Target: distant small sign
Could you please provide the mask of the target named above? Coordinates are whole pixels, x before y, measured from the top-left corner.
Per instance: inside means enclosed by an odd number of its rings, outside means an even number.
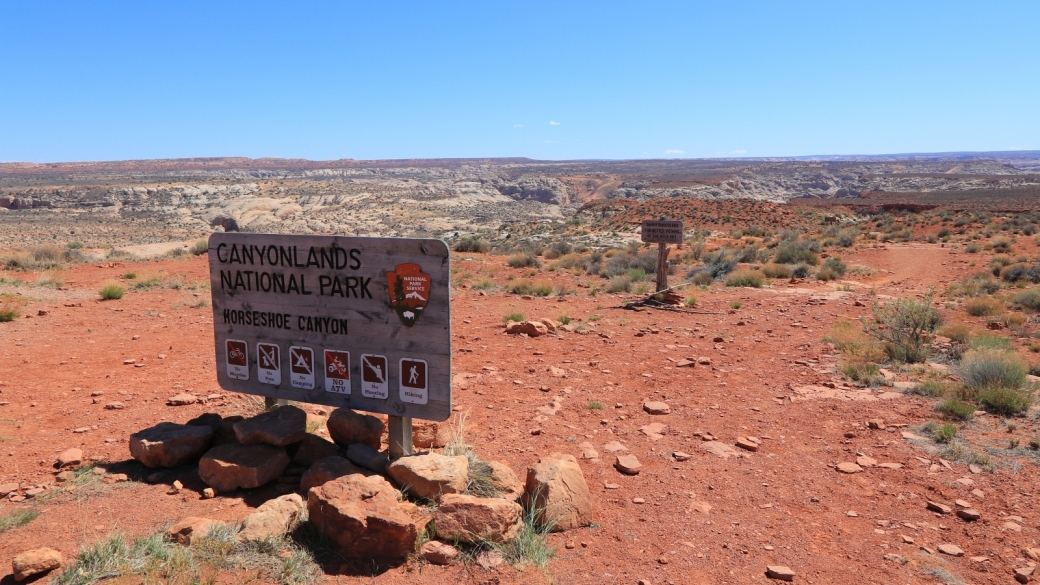
[[[641,241],[649,243],[681,244],[683,240],[683,222],[680,220],[643,220],[641,226]]]

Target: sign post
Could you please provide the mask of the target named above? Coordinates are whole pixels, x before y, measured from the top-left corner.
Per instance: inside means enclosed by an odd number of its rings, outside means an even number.
[[[667,262],[669,252],[668,243],[681,244],[683,240],[683,222],[679,220],[643,220],[641,226],[641,241],[648,243],[658,243],[658,259],[656,271],[656,292],[668,289],[667,276],[668,267]]]
[[[411,454],[411,418],[445,421],[451,414],[450,254],[445,242],[433,239],[382,238],[233,233],[214,233],[208,241],[218,383],[227,390],[263,396],[269,407],[291,400],[385,414],[389,416],[391,457]]]

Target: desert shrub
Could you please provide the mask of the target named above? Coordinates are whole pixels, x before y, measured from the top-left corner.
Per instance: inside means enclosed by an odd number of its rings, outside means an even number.
[[[454,245],[453,249],[455,252],[468,253],[486,253],[490,251],[490,244],[485,240],[478,236],[463,237]]]
[[[826,281],[837,280],[844,276],[847,270],[847,266],[840,259],[831,257],[827,259],[816,275],[818,280]]]
[[[688,308],[695,308],[697,305],[697,299],[693,296],[687,296],[684,301],[684,305]]]
[[[695,269],[687,273],[687,279],[696,285],[703,286],[710,285],[715,279],[709,271],[702,269]]]
[[[810,275],[811,271],[810,265],[804,263],[800,263],[795,265],[792,269],[792,277],[797,278],[806,278]]]
[[[109,283],[102,287],[99,292],[100,296],[102,300],[114,300],[121,299],[124,293],[124,288],[120,285],[116,283]]]
[[[946,418],[956,420],[963,421],[967,420],[973,416],[976,407],[970,403],[959,400],[956,398],[950,398],[937,406],[937,410],[943,414]]]
[[[949,293],[953,296],[961,296],[974,297],[984,295],[992,294],[1000,289],[1000,285],[989,273],[979,273],[962,279],[959,283],[950,287]]]
[[[865,333],[885,344],[885,351],[892,359],[913,363],[924,361],[928,352],[927,346],[924,342],[924,334],[934,332],[942,322],[938,312],[931,306],[934,293],[930,292],[920,301],[909,299],[897,299],[882,306],[875,302],[872,306],[873,320],[862,320]]]
[[[761,269],[764,275],[769,278],[791,278],[793,272],[791,266],[785,264],[767,263]]]
[[[1000,278],[1006,282],[1023,282],[1027,281],[1035,284],[1040,282],[1040,266],[1036,265],[1028,265],[1024,263],[1017,263],[1004,267],[1000,272]]]
[[[764,283],[764,278],[761,272],[749,269],[745,269],[732,273],[725,278],[725,285],[728,287],[745,287],[760,288]]]
[[[981,347],[967,351],[961,360],[960,373],[967,390],[978,391],[999,388],[1019,389],[1025,382],[1029,366],[1021,357],[1014,353],[1006,350]]]
[[[996,255],[991,258],[989,265],[989,267],[993,276],[999,276],[1004,267],[1012,264],[1012,259],[1006,255]]]
[[[951,230],[947,228],[942,228],[937,234],[938,239],[939,238],[947,238],[951,236],[952,234]]]
[[[514,268],[541,268],[541,265],[536,256],[531,252],[522,252],[511,255],[507,260],[507,265]]]
[[[943,336],[960,343],[966,343],[970,337],[971,333],[970,327],[962,323],[957,323],[955,324],[950,324],[938,330],[936,334]]]
[[[1011,252],[1012,248],[1011,242],[1007,239],[1002,237],[998,237],[993,239],[990,243],[990,247],[991,247],[993,251],[1006,254]]]
[[[945,444],[950,442],[956,437],[957,431],[956,426],[950,423],[945,423],[941,425],[929,425],[927,428],[928,432],[932,435],[936,442]]]
[[[994,387],[980,390],[978,394],[978,401],[986,410],[999,415],[1012,416],[1023,414],[1029,410],[1033,399],[1032,389],[1027,389],[1004,387]]]
[[[26,250],[15,250],[4,255],[0,260],[7,269],[14,270],[45,270],[60,267],[67,255],[77,254],[83,256],[76,250],[68,249],[64,250],[54,245],[44,245],[30,248]]]
[[[1008,337],[1004,337],[986,333],[986,334],[979,335],[972,339],[970,343],[970,349],[987,349],[1005,351],[1012,351],[1013,347],[1012,340]]]
[[[1011,299],[1011,304],[1018,309],[1027,310],[1035,312],[1040,311],[1040,289],[1035,288],[1033,289],[1025,290],[1015,294]]]
[[[713,279],[720,279],[735,270],[739,261],[735,252],[726,248],[722,248],[713,252],[706,253],[702,255],[703,265],[701,268],[711,274]]]
[[[523,314],[519,312],[513,312],[507,314],[503,316],[503,322],[508,323],[512,321],[515,322],[522,322],[525,320]]]
[[[787,240],[780,243],[776,249],[774,257],[774,262],[781,264],[796,264],[803,263],[815,266],[819,262],[818,257],[814,250],[814,246],[815,242],[810,243],[805,240]]]
[[[627,276],[619,275],[610,278],[606,288],[606,291],[610,293],[620,293],[622,292],[627,293],[632,291],[632,282]]]
[[[551,282],[545,281],[541,281],[534,283],[526,279],[518,279],[506,286],[507,292],[518,295],[549,296],[553,290],[553,286]]]
[[[21,308],[26,302],[18,295],[8,293],[0,295],[0,322],[9,322],[13,321],[21,315]]]
[[[1023,313],[1015,311],[1004,314],[1002,321],[1005,326],[1013,330],[1020,330],[1027,320],[1027,316]]]
[[[907,391],[908,393],[923,396],[936,398],[943,396],[947,393],[947,386],[944,382],[936,380],[925,380]]]
[[[979,252],[980,248],[976,243],[973,242],[968,244],[965,248],[966,253],[974,254]]]
[[[822,339],[826,342],[833,344],[837,350],[847,353],[857,353],[866,347],[870,342],[870,338],[848,321],[838,321],[827,335]]]
[[[647,279],[647,275],[644,269],[640,268],[636,268],[628,271],[626,275],[631,281],[635,282],[639,282],[643,281]]]
[[[861,360],[851,360],[841,365],[840,370],[847,378],[855,382],[867,385],[877,385],[881,379],[879,373],[880,367],[876,364]]]
[[[965,310],[969,315],[976,316],[990,316],[999,314],[1004,311],[1003,303],[996,299],[988,298],[973,298],[964,303]]]

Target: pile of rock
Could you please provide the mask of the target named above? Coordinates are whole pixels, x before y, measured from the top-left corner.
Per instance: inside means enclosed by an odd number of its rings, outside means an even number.
[[[520,322],[510,320],[505,325],[505,333],[518,335],[522,334],[531,337],[537,337],[545,335],[549,333],[568,332],[573,332],[575,327],[568,325],[563,325],[558,322],[548,318],[541,318],[539,319],[522,321]]]
[[[591,496],[577,461],[570,455],[551,454],[529,469],[524,484],[504,462],[489,462],[496,497],[480,497],[465,493],[471,481],[468,457],[427,452],[390,461],[382,450],[385,425],[382,419],[343,408],[333,411],[326,424],[332,442],[306,431],[306,413],[295,406],[283,406],[247,419],[207,414],[182,424],[165,422],[131,435],[131,456],[148,467],[173,467],[198,459],[199,477],[216,492],[255,488],[277,481],[277,485],[304,494],[290,493],[267,502],[242,522],[239,539],[267,538],[292,530],[306,509],[309,522],[336,544],[341,554],[350,558],[403,558],[415,552],[417,536],[432,520],[443,543],[426,543],[421,552],[431,563],[451,562],[459,552],[446,542],[505,542],[515,537],[523,527],[525,507],[537,512],[537,521],[557,532],[590,525],[592,521]],[[170,527],[169,538],[188,545],[193,538],[208,532],[215,521],[191,516]],[[417,447],[444,446],[447,430],[433,423],[419,423],[412,434]],[[438,503],[435,516],[403,498],[402,490],[413,497]]]

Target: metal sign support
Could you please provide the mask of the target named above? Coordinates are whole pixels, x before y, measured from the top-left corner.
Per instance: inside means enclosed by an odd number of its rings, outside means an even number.
[[[388,416],[389,452],[389,458],[395,459],[405,456],[412,455],[413,444],[412,429],[412,417]]]

